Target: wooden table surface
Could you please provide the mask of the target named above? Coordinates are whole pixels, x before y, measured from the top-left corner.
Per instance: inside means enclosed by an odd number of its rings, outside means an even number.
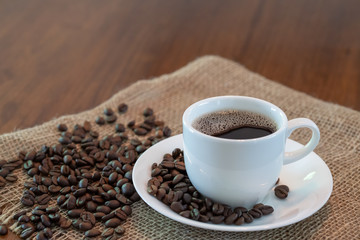
[[[276,0],[269,1],[249,0],[188,0],[154,0],[150,1],[134,0],[76,0],[47,1],[33,0],[0,0],[0,134],[33,126],[65,114],[76,113],[96,106],[120,90],[140,79],[147,79],[172,72],[200,56],[211,54],[219,55],[237,61],[251,70],[259,73],[273,80],[321,99],[360,110],[360,0],[298,0],[294,1]]]
[[[239,62],[251,70],[259,73],[273,80],[321,99],[360,110],[360,0],[296,0],[292,1],[278,0],[267,1],[255,0],[170,0],[126,0],[75,0],[48,1],[32,0],[0,0],[0,134],[33,126],[62,115],[80,112],[94,107],[139,79],[147,79],[172,72],[198,57],[208,54],[219,55]]]

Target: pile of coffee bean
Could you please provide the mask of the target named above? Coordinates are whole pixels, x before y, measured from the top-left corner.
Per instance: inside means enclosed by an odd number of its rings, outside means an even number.
[[[82,124],[76,124],[71,131],[65,124],[59,124],[57,128],[61,134],[58,144],[44,145],[40,149],[20,153],[16,164],[23,163],[23,168],[31,180],[24,183],[25,189],[20,203],[31,209],[16,213],[14,217],[21,229],[20,238],[26,238],[36,235],[36,239],[49,239],[53,234],[53,227],[57,226],[66,229],[72,226],[80,231],[84,232],[85,237],[98,237],[102,233],[94,227],[97,222],[101,222],[105,227],[102,237],[109,239],[115,239],[124,233],[125,229],[121,226],[132,213],[131,204],[140,199],[132,183],[132,169],[137,159],[146,149],[172,134],[171,130],[161,121],[157,120],[151,108],[146,108],[143,113],[143,121],[139,123],[131,120],[126,126],[120,122],[115,125],[114,134],[106,136],[100,139],[100,134],[92,130],[91,123],[86,121]],[[104,111],[106,123],[115,123],[117,119],[114,111],[107,107]],[[126,104],[120,104],[118,108],[120,114],[124,114],[128,108]],[[3,225],[0,232],[6,232]],[[5,163],[1,166],[9,167]],[[54,206],[55,201],[58,207]]]
[[[53,236],[53,232],[51,228],[55,226],[55,225],[63,227],[66,225],[69,227],[71,226],[71,222],[69,221],[59,213],[59,209],[60,208],[46,205],[38,205],[30,212],[26,210],[21,211],[14,215],[13,219],[17,221],[20,226],[22,230],[20,236],[22,239],[28,238],[37,230],[38,232],[36,238],[37,240],[48,239]]]
[[[0,188],[5,187],[5,186],[7,182],[11,183],[16,182],[18,178],[17,177],[16,175],[12,173],[14,169],[21,167],[23,163],[23,162],[20,158],[17,158],[13,159],[9,160],[11,161],[1,160],[0,161]],[[25,152],[21,152],[20,155],[23,155],[24,153]]]
[[[273,207],[261,203],[257,204],[250,210],[240,206],[233,209],[229,206],[215,202],[208,198],[201,195],[191,183],[187,175],[184,162],[183,152],[180,148],[175,148],[170,155],[170,153],[165,154],[160,164],[154,163],[151,168],[151,178],[147,184],[147,192],[170,207],[175,212],[184,217],[203,222],[211,222],[215,224],[223,223],[229,225],[240,225],[253,222],[253,220],[272,213],[274,211]]]

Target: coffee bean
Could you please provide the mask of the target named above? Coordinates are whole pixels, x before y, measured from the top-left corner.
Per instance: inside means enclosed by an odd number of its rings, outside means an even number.
[[[93,197],[92,195],[92,201],[94,201],[96,203],[101,204],[105,202],[103,198],[102,197],[98,195],[94,195]],[[89,187],[88,190],[89,192]]]
[[[6,180],[10,182],[14,182],[17,181],[18,177],[16,175],[12,174],[8,174],[5,178]]]
[[[45,235],[47,238],[47,239],[52,237],[53,235],[53,233],[51,229],[49,228],[45,228],[43,231]]]
[[[102,233],[98,230],[96,229],[92,229],[85,232],[85,237],[95,237],[100,235]]]
[[[61,187],[59,186],[51,185],[48,187],[48,191],[51,193],[58,193],[61,189]]]
[[[119,226],[115,228],[115,232],[119,235],[123,235],[125,232],[125,228],[123,226]]]
[[[58,213],[52,213],[48,215],[51,221],[51,222],[55,223],[59,222],[61,215]]]
[[[33,215],[41,216],[41,215],[45,214],[45,211],[37,209],[34,209],[32,212]]]
[[[232,213],[232,214],[226,217],[224,221],[225,224],[229,225],[233,224],[238,217],[238,214],[236,213]]]
[[[95,212],[97,207],[97,204],[96,203],[92,201],[88,201],[87,203],[86,201],[86,207],[85,207],[88,211],[93,212]]]
[[[91,130],[89,133],[91,137],[96,138],[100,137],[99,136],[99,133],[96,131]]]
[[[28,211],[25,210],[21,211],[15,214],[13,217],[14,220],[18,220],[19,217],[26,214],[27,212]]]
[[[143,112],[143,114],[145,117],[152,116],[154,113],[152,109],[148,107],[149,108],[146,108]]]
[[[172,132],[170,128],[166,126],[163,128],[163,133],[165,137],[170,137]]]
[[[191,214],[191,211],[190,210],[186,210],[179,213],[180,216],[181,214],[181,216],[186,218],[190,218]]]
[[[175,164],[175,168],[180,171],[185,171],[186,169],[185,170],[185,166],[184,162],[176,162]]]
[[[26,223],[30,221],[30,217],[26,215],[23,215],[18,218],[18,222],[22,223]]]
[[[43,194],[37,197],[36,198],[36,202],[39,204],[44,205],[42,204],[46,204],[51,200],[51,196],[47,194]]]
[[[102,206],[98,206],[96,209],[96,212],[101,212],[107,214],[109,214],[111,212],[111,208],[107,206],[103,205]]]
[[[93,226],[90,222],[86,221],[87,222],[81,221],[80,220],[79,226],[79,230],[83,231],[87,231],[91,229],[92,227],[93,229]]]
[[[71,143],[72,141],[72,139],[68,137],[64,136],[61,136],[58,140],[60,143],[66,145]]]
[[[6,179],[1,176],[0,177],[0,187],[4,187],[6,184]]]
[[[170,206],[170,207],[174,212],[179,213],[185,210],[186,208],[186,206],[182,205],[181,202],[172,202]]]
[[[66,206],[65,204],[66,209],[71,210],[75,208],[76,208],[76,200],[75,196],[72,195],[71,194],[65,202]]]
[[[125,212],[127,215],[128,216],[130,216],[132,213],[132,208],[128,205],[126,205],[122,207],[121,210]]]
[[[135,191],[135,189],[132,183],[126,183],[122,185],[121,188],[121,192],[127,197],[132,195]]]
[[[281,199],[283,199],[287,198],[289,190],[289,188],[285,185],[282,185],[275,187],[274,191],[276,196]]]
[[[98,219],[103,219],[101,218],[105,216],[105,213],[101,212],[95,212],[94,215],[95,218]]]
[[[65,218],[60,218],[59,223],[59,227],[63,229],[66,229],[70,227],[72,223],[71,221]]]
[[[191,210],[190,213],[190,218],[194,220],[198,220],[200,216],[200,213],[198,209],[195,208]]]
[[[46,208],[46,213],[51,214],[51,213],[55,213],[59,211],[59,208],[56,206],[51,206]]]
[[[276,185],[280,182],[280,178],[278,178],[275,184]]]
[[[91,123],[88,121],[84,121],[83,126],[83,130],[84,128],[85,132],[89,132],[91,129]]]
[[[93,225],[95,225],[96,221],[95,217],[92,213],[85,211],[83,211],[80,216],[83,221],[85,222],[89,222]]]
[[[143,136],[147,134],[147,130],[143,128],[139,127],[140,128],[136,128],[135,127],[134,132],[136,135]]]
[[[224,210],[224,206],[222,204],[216,203],[215,204],[214,203],[212,207],[212,211],[215,215],[219,215],[223,214]]]
[[[263,215],[261,211],[262,210],[257,209],[259,208],[254,208],[250,210],[249,209],[248,214],[249,214],[254,218],[259,218]]]
[[[125,132],[125,126],[123,124],[119,123],[115,125],[115,131],[118,132]]]
[[[268,205],[265,205],[259,208],[263,215],[267,215],[272,213],[274,211],[273,207],[272,207]]]
[[[116,234],[113,235],[106,238],[104,239],[107,240],[118,240],[118,238]]]
[[[44,185],[38,185],[37,190],[38,193],[40,194],[44,194],[48,193],[48,188]]]
[[[28,195],[24,195],[21,199],[21,203],[26,206],[33,206],[35,202],[35,201],[34,197],[32,197]]]
[[[234,209],[234,213],[235,211],[239,216],[243,215],[241,214],[244,213],[248,211],[246,208],[242,207],[237,207]]]
[[[119,209],[118,209],[114,211],[115,216],[121,220],[125,221],[127,219],[127,215],[123,210]]]
[[[121,205],[119,201],[117,200],[112,200],[105,202],[105,205],[113,209],[117,208]]]
[[[112,123],[116,121],[117,119],[116,115],[112,115],[108,116],[105,116],[105,121],[108,123]]]
[[[171,154],[173,158],[174,159],[178,158],[180,155],[181,153],[182,155],[182,150],[179,148],[175,148],[172,152],[172,154]]]
[[[214,216],[210,217],[210,221],[215,224],[219,224],[224,221],[225,217],[221,215],[217,216]]]
[[[34,160],[36,155],[36,153],[33,149],[32,151],[27,152],[24,158],[24,161],[30,160]]]
[[[76,218],[80,217],[80,216],[84,210],[82,209],[71,209],[73,210],[69,210],[67,213],[67,216],[71,218]]]
[[[280,185],[275,188],[279,189],[279,188],[283,189],[288,192],[290,191],[289,187],[286,185]]]
[[[96,116],[95,122],[99,125],[104,125],[105,123],[105,119],[103,117],[99,116],[97,118]]]
[[[58,124],[57,127],[57,129],[61,132],[67,131],[68,128],[66,124]]]
[[[6,225],[2,224],[0,226],[0,235],[6,235],[8,233],[8,229]]]
[[[6,178],[6,177],[9,173],[10,172],[9,169],[5,168],[0,168],[0,176],[4,178]]]
[[[188,187],[186,183],[184,182],[180,182],[178,183],[173,187],[174,191],[176,191],[187,192],[188,191]]]
[[[81,188],[79,189],[74,192],[74,196],[76,197],[80,197],[84,195],[87,191],[86,188]]]
[[[103,205],[102,206],[98,206],[96,209],[96,212],[101,212],[105,214],[107,214],[111,212],[111,208],[107,206]]]
[[[253,208],[259,208],[259,209],[265,205],[261,203],[259,203],[255,205],[254,204]]]
[[[114,114],[114,111],[110,108],[105,108],[103,112],[106,116],[110,116]]]
[[[115,228],[121,224],[121,220],[117,218],[112,218],[110,219],[105,222],[105,226],[108,227]]]
[[[245,218],[242,216],[238,218],[234,221],[235,226],[236,225],[241,225],[245,222]]]
[[[101,236],[105,238],[113,235],[114,233],[114,228],[107,228],[102,232]]]
[[[128,105],[124,103],[120,103],[122,104],[119,104],[117,108],[120,114],[121,113],[125,113],[128,109]]]
[[[154,177],[160,174],[161,172],[161,168],[157,168],[159,167],[152,169],[151,173],[151,177]]]
[[[51,223],[51,222],[48,216],[46,215],[41,215],[40,219],[41,217],[41,222],[42,222],[44,226],[49,227],[50,227]]]
[[[35,239],[38,240],[46,240],[49,238],[46,237],[44,232],[38,232]]]
[[[132,129],[135,124],[135,120],[132,120],[128,122],[127,125],[128,128]]]
[[[68,186],[69,186],[69,182],[67,178],[64,176],[60,175],[57,179],[58,184],[63,187]]]
[[[20,237],[20,238],[25,239],[29,238],[34,232],[35,230],[35,228],[29,228],[25,229],[21,232]]]
[[[30,217],[30,221],[33,223],[37,223],[41,221],[41,220],[40,216],[35,215],[31,215]]]
[[[115,217],[115,212],[113,211],[111,212],[108,214],[107,214],[101,218],[101,221],[104,222],[109,221],[107,220],[111,219]]]
[[[247,213],[243,213],[242,216],[244,217],[244,221],[247,223],[249,223],[253,222],[253,216],[250,214],[246,212]]]
[[[166,190],[163,188],[161,188],[157,190],[155,196],[156,194],[156,198],[161,201],[165,196],[166,194]]]

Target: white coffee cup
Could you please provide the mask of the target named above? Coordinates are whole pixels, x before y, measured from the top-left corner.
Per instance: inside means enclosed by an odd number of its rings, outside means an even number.
[[[234,207],[242,206],[250,209],[254,204],[262,202],[264,198],[269,192],[279,177],[282,166],[296,161],[308,155],[318,144],[320,137],[319,129],[314,122],[306,118],[299,118],[288,121],[284,112],[278,107],[266,101],[254,98],[241,96],[220,96],[202,100],[193,104],[187,108],[183,115],[183,132],[185,167],[191,182],[199,192],[215,201]],[[257,113],[265,116],[273,121],[277,125],[277,130],[269,135],[258,138],[241,140],[227,139],[207,135],[197,130],[193,126],[194,121],[203,115],[223,110],[237,110]],[[312,131],[312,136],[309,142],[301,149],[291,152],[285,152],[286,140],[295,129],[306,127]]]

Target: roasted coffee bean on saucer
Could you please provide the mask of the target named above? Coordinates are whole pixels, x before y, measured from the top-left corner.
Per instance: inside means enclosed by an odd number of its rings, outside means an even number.
[[[154,163],[151,168],[151,177],[148,181],[147,186],[147,190],[149,194],[155,197],[160,201],[169,206],[170,209],[183,217],[192,219],[196,221],[207,222],[215,224],[219,224],[223,223],[227,225],[241,225],[245,223],[250,223],[266,215],[270,214],[274,211],[273,207],[259,203],[255,205],[250,210],[240,206],[233,209],[229,206],[215,202],[210,199],[203,196],[199,193],[191,183],[187,175],[185,167],[183,153],[181,149],[175,148],[172,153],[164,154],[163,158],[160,164]]]
[[[281,198],[279,199],[283,199],[287,198],[289,191],[289,187],[285,185],[278,185],[280,186],[276,186],[274,190],[276,197]]]

